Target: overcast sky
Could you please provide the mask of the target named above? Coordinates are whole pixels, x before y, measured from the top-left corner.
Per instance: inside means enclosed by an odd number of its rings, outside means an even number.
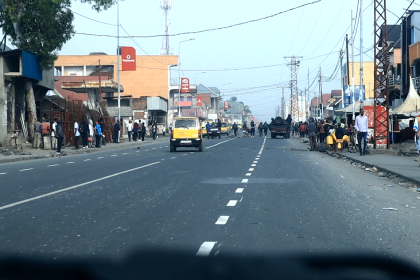
[[[234,95],[249,106],[255,116],[261,121],[268,121],[275,113],[275,107],[281,103],[281,86],[287,86],[290,80],[290,73],[285,56],[302,56],[298,76],[300,91],[307,87],[307,74],[309,69],[311,84],[317,74],[320,66],[326,79],[332,75],[338,60],[338,52],[343,45],[346,32],[350,37],[351,10],[356,17],[358,0],[323,0],[264,20],[225,29],[188,35],[172,36],[170,40],[171,47],[178,53],[178,42],[192,38],[197,40],[181,43],[181,60],[184,77],[188,77],[193,84],[196,76],[198,83],[218,87],[226,98]],[[170,15],[171,24],[169,30],[171,34],[222,27],[268,16],[318,0],[296,0],[292,1],[278,0],[214,0],[210,1],[196,0],[173,0],[173,5]],[[163,18],[159,0],[126,0],[120,2],[120,24],[132,36],[161,35]],[[76,34],[63,48],[59,53],[67,55],[84,55],[94,52],[116,53],[117,39],[115,38]],[[116,36],[118,27],[96,22],[75,14],[75,32]],[[149,38],[120,39],[120,45],[135,47],[138,55],[158,55],[162,44],[162,38]],[[73,11],[95,20],[115,25],[117,21],[117,7],[96,14],[88,5],[74,1]],[[363,0],[363,18],[364,50],[372,49],[373,44],[373,0]],[[392,12],[387,12],[388,24],[395,24],[411,2],[406,0],[387,0],[387,8]],[[331,82],[323,84],[323,92],[328,93],[334,89],[340,89],[339,72],[337,77]],[[358,29],[355,45],[355,54],[359,54],[360,37]],[[311,97],[318,94],[318,84],[314,83],[311,89]],[[364,57],[364,61],[373,61],[373,51],[369,51]],[[209,70],[252,68],[234,71],[211,71]],[[285,89],[286,100],[290,98],[290,89]],[[416,1],[410,9],[420,9]],[[172,76],[177,78],[177,73],[173,70]],[[276,65],[271,67],[256,68],[254,67]],[[120,35],[127,35],[121,28]],[[359,61],[361,56],[357,56],[354,61]]]

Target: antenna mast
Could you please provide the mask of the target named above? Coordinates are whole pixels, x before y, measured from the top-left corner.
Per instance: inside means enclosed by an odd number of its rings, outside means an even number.
[[[170,51],[169,30],[170,21],[169,18],[169,11],[171,10],[172,6],[172,0],[161,0],[161,8],[163,12],[163,31],[162,42],[162,46],[160,54],[163,55],[171,55]]]

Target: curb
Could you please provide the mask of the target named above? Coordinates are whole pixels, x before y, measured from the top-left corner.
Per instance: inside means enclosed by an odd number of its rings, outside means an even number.
[[[166,142],[162,140],[170,139],[168,138],[164,138],[161,140],[154,141],[134,142],[129,144],[117,145],[115,146],[98,149],[93,148],[87,149],[80,149],[79,151],[71,150],[67,153],[66,157],[72,155],[79,155],[91,153],[102,152],[117,150],[127,148],[135,147],[141,145],[140,143],[143,143],[143,145],[148,144],[160,142]],[[0,159],[0,164],[24,161],[42,159],[49,158],[53,158],[47,154],[45,155],[33,155],[23,156],[20,158],[6,158]],[[50,150],[51,153],[55,150]]]

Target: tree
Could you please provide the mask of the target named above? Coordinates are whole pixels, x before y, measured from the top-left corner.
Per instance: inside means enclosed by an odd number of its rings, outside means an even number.
[[[74,16],[71,10],[71,0],[2,0],[4,10],[0,19],[0,26],[5,34],[10,36],[11,44],[20,49],[34,53],[37,57],[42,70],[50,69],[54,66],[54,62],[57,58],[57,53],[63,46],[74,34],[74,28],[73,24]],[[28,77],[25,82],[26,97],[28,114],[28,128],[29,136],[32,137],[34,133],[33,125],[36,119],[36,112],[35,99],[31,80]],[[91,4],[93,9],[97,11],[111,7],[117,0],[79,0],[83,3]]]
[[[237,97],[234,96],[229,99],[233,102],[236,102],[237,101]]]

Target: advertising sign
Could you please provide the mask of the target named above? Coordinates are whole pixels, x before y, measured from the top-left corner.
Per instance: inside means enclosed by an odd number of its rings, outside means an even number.
[[[217,119],[217,114],[208,114],[208,119],[213,120]]]
[[[203,105],[202,101],[203,103],[203,97],[197,97],[197,106],[202,106]]]
[[[181,93],[189,93],[190,91],[190,82],[188,78],[181,78]]]
[[[242,116],[245,116],[246,114],[246,112],[244,111],[242,111]]]
[[[122,71],[136,71],[136,50],[132,47],[121,47],[122,68]]]
[[[224,101],[224,109],[227,110],[230,108],[229,103],[229,101]]]

